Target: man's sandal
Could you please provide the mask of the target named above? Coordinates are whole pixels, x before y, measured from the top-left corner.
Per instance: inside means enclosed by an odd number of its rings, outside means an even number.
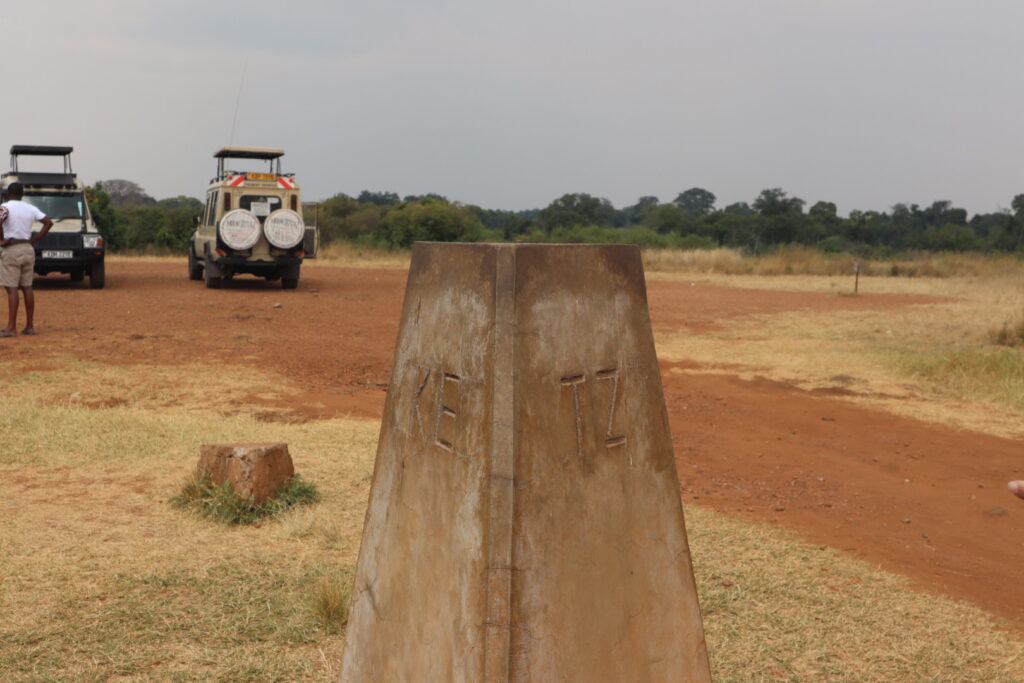
[[[0,330],[0,338],[8,338],[15,337],[16,333],[9,332],[5,330]]]
[[[38,331],[25,329],[26,330],[22,330],[21,334],[24,335],[36,335],[39,333],[37,332]]]

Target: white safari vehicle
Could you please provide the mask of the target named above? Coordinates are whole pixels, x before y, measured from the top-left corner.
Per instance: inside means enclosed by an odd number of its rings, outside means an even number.
[[[207,288],[217,288],[237,274],[247,273],[270,280],[280,280],[283,289],[297,288],[303,258],[314,256],[318,245],[317,227],[306,228],[299,188],[293,173],[281,173],[283,150],[246,147],[224,147],[214,154],[217,164],[217,173],[208,186],[205,211],[190,242],[188,254],[188,273],[191,280],[204,280]],[[270,168],[262,172],[230,170],[228,160],[264,160]]]
[[[74,147],[27,145],[15,145],[10,148],[11,170],[0,177],[0,201],[6,201],[8,186],[19,182],[23,187],[23,200],[36,206],[54,222],[52,228],[35,246],[36,257],[34,269],[36,274],[45,275],[56,272],[69,274],[72,281],[82,281],[87,274],[91,288],[98,289],[105,287],[105,240],[95,225],[87,203],[83,184],[72,170],[70,157]],[[19,158],[24,156],[62,159],[63,172],[48,172],[28,171],[19,168]],[[39,232],[39,223],[33,226],[33,232]]]

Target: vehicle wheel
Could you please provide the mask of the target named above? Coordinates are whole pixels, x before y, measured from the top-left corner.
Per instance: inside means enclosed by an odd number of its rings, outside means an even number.
[[[282,289],[296,289],[298,285],[299,278],[297,277],[292,278],[286,277],[282,277],[281,282]]]
[[[103,260],[93,263],[89,270],[89,285],[91,289],[101,289],[105,287],[105,265]]]
[[[84,277],[84,271],[72,271],[70,274],[70,280],[73,282],[79,282],[83,281]]]
[[[188,276],[190,280],[198,281],[203,279],[203,272],[204,268],[197,258],[194,251],[194,246],[190,245],[188,249]]]
[[[205,268],[205,287],[211,289],[219,289],[222,285],[222,278],[218,275],[214,275],[211,268]]]

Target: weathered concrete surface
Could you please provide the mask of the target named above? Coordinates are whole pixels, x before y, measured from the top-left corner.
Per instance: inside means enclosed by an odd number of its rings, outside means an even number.
[[[273,497],[276,493],[294,474],[293,464],[286,443],[241,443],[237,444],[202,444],[197,470],[199,476],[209,476],[216,486],[227,481],[239,497],[248,499],[256,503],[261,503]]]
[[[692,574],[669,430],[648,316],[639,250],[620,246],[495,245],[415,245],[359,559],[342,668],[342,681],[710,681],[701,620]]]

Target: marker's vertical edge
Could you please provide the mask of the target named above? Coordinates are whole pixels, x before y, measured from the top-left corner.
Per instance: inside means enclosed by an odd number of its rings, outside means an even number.
[[[689,667],[686,683],[713,683],[702,616],[690,550],[680,487],[675,498],[675,514],[682,529],[682,552],[678,558],[688,589],[687,594],[693,599],[680,606],[680,611],[686,614],[691,636],[686,640],[684,657]],[[646,344],[652,357],[657,357],[647,297],[646,275],[640,260],[640,292],[643,298],[641,343]],[[660,372],[654,371],[648,380],[656,389],[656,394],[659,398],[660,418],[669,442],[674,445],[663,385]],[[674,455],[670,460],[671,479],[675,482],[681,482]]]
[[[496,246],[495,298],[492,357],[493,361],[492,394],[492,438],[490,452],[488,492],[487,567],[487,601],[485,631],[486,650],[484,668],[484,683],[506,683],[509,679],[510,640],[511,634],[512,548],[515,484],[514,457],[515,451],[514,399],[515,295],[515,246]]]

